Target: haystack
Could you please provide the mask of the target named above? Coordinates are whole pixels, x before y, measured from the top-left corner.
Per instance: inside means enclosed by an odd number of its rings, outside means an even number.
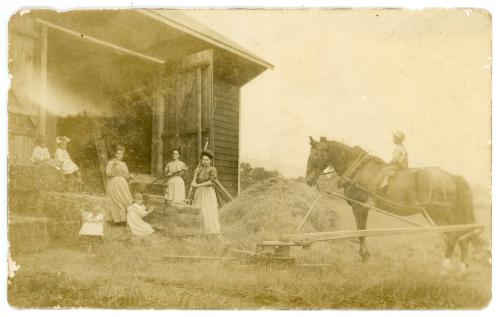
[[[44,190],[59,191],[64,190],[65,186],[65,178],[62,173],[53,167],[46,164],[40,163],[41,164],[19,165],[13,165],[9,166],[9,179],[8,183],[9,205],[9,210],[18,213],[30,213],[35,212],[38,208],[40,192]]]
[[[93,203],[98,203],[106,212],[107,202],[104,195],[95,195],[79,193],[57,192],[42,192],[40,199],[40,209],[38,213],[48,218],[48,230],[51,238],[51,242],[60,245],[70,245],[75,243],[80,226],[80,211]]]
[[[34,252],[42,250],[47,247],[49,240],[49,236],[47,228],[48,220],[46,217],[28,217],[15,215],[11,213],[9,216],[9,235],[10,251],[12,255]]]
[[[273,178],[254,184],[247,189],[234,201],[224,206],[220,211],[220,215],[222,226],[222,232],[226,239],[247,248],[253,248],[258,241],[276,239],[281,233],[291,233],[295,232],[309,209],[317,198],[319,199],[300,232],[330,231],[335,229],[335,204],[327,197],[322,195],[313,188],[302,182],[277,178]]]

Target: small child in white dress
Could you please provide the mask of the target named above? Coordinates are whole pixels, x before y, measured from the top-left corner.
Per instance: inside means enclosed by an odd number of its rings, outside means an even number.
[[[79,232],[79,236],[87,243],[88,247],[88,252],[90,253],[93,244],[97,242],[102,243],[104,235],[104,214],[102,209],[99,204],[93,203],[88,210],[81,210],[81,220],[82,224],[81,228]]]
[[[35,146],[32,152],[30,159],[33,163],[46,162],[50,161],[51,160],[51,156],[49,151],[47,147],[47,141],[45,137],[38,137],[35,142]]]
[[[148,235],[154,232],[154,230],[150,224],[142,220],[142,218],[151,213],[154,210],[152,206],[147,210],[143,203],[143,195],[140,193],[135,193],[133,199],[134,197],[134,203],[127,208],[127,224],[132,233],[132,234],[142,236]]]

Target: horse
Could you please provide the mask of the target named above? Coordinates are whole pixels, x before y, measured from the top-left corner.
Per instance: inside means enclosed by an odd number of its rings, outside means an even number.
[[[370,154],[359,146],[349,146],[337,141],[328,140],[322,136],[318,142],[310,137],[310,152],[307,165],[306,182],[311,186],[318,186],[317,181],[319,177],[327,167],[333,168],[340,177],[339,188],[343,188],[345,197],[350,198],[348,202],[352,209],[358,230],[366,230],[369,206],[374,206],[399,216],[407,216],[420,213],[433,225],[447,225],[470,224],[475,223],[472,193],[468,184],[462,176],[454,175],[436,167],[413,168],[397,171],[385,188],[381,189],[380,184],[383,171],[388,165],[382,159]],[[446,244],[445,257],[442,264],[444,272],[451,267],[451,258],[458,242],[461,251],[460,264],[461,270],[465,271],[468,265],[467,261],[469,249],[469,243],[474,235],[464,236],[463,232],[442,233]],[[364,263],[369,259],[370,253],[366,245],[365,237],[360,237],[359,255]]]

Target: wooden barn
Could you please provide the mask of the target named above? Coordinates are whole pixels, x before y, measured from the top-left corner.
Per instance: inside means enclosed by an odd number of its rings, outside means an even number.
[[[50,150],[56,149],[52,141],[58,133],[58,123],[62,118],[81,113],[86,113],[110,118],[133,103],[144,105],[144,113],[150,113],[150,131],[141,153],[136,152],[132,155],[146,155],[150,164],[147,172],[159,177],[173,149],[180,149],[182,158],[192,170],[198,163],[198,157],[206,142],[215,155],[214,163],[218,170],[221,182],[233,196],[239,192],[239,156],[240,88],[273,65],[177,10],[84,10],[59,13],[51,10],[36,10],[13,16],[9,23],[9,69],[13,77],[9,94],[9,164],[20,165],[28,163],[36,135],[48,136]],[[130,125],[130,132],[137,127]]]

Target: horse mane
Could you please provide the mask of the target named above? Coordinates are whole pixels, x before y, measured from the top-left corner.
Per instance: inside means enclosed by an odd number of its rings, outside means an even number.
[[[334,148],[350,156],[353,156],[348,158],[349,160],[353,160],[360,156],[360,155],[365,153],[369,155],[369,160],[375,163],[380,164],[386,164],[386,162],[377,156],[370,154],[368,154],[369,152],[365,150],[361,147],[357,145],[355,146],[350,146],[338,141],[333,140],[329,140],[328,142],[327,140],[329,151],[329,152],[333,151]]]

